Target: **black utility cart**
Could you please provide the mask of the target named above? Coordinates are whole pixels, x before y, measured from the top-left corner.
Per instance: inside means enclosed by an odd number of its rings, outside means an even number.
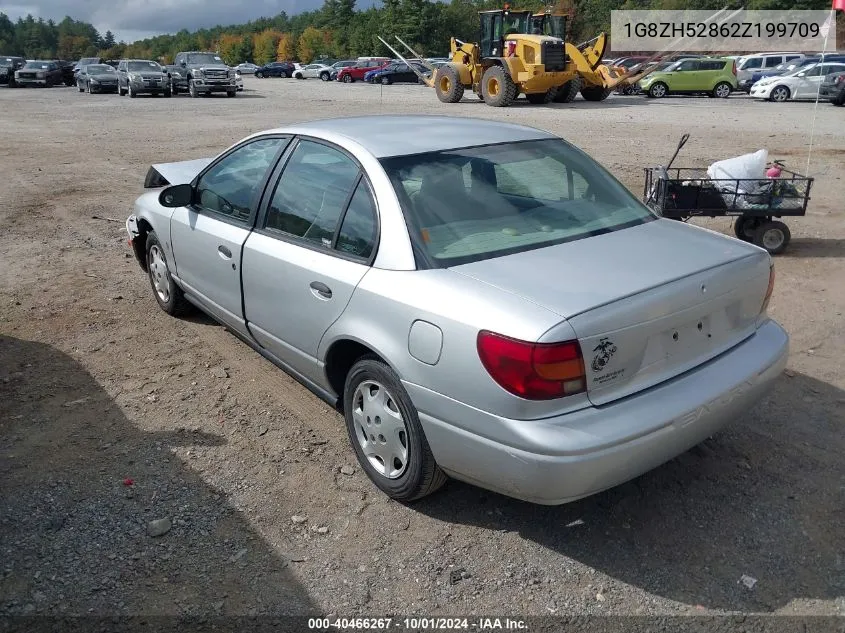
[[[694,216],[718,217],[735,216],[734,233],[739,239],[754,243],[774,255],[784,252],[791,238],[789,228],[780,218],[805,215],[813,179],[788,170],[778,161],[769,165],[781,168],[779,177],[771,178],[711,179],[706,168],[649,167],[645,169],[644,203],[663,217],[685,221]],[[686,134],[678,148],[682,147],[686,140]]]

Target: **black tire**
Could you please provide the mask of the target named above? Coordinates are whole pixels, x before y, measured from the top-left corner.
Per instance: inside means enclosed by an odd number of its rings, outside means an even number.
[[[165,98],[170,98],[172,95],[173,94],[171,89],[165,89],[164,93],[163,93]]]
[[[300,73],[296,73],[294,76],[295,78],[299,80],[303,80],[304,78],[304,76]]]
[[[126,93],[126,91],[122,88],[119,85],[118,90],[118,96],[124,96]]]
[[[174,97],[175,96],[179,94],[179,90],[177,86],[176,85],[172,85],[171,89],[171,93]]]
[[[775,102],[783,102],[789,100],[791,92],[787,86],[779,85],[772,89],[769,96],[769,100]]]
[[[89,95],[92,94],[92,90],[90,82],[86,82],[86,91]]]
[[[330,74],[327,72],[322,72],[320,75],[320,79],[325,82],[328,82],[330,79]]]
[[[842,95],[842,96],[832,99],[831,102],[832,105],[840,107],[844,105],[845,105],[845,94]]]
[[[554,101],[557,103],[570,103],[576,98],[580,91],[582,86],[582,80],[580,75],[576,75],[575,77],[558,88],[554,97]]]
[[[189,313],[193,307],[185,298],[183,292],[173,280],[169,272],[165,251],[157,237],[154,231],[150,231],[146,238],[146,259],[148,274],[154,297],[163,311],[172,316],[179,316]],[[153,254],[153,248],[157,249],[165,265],[165,269],[161,271],[155,271],[152,265]],[[168,292],[166,301],[155,287],[156,279],[165,284]]]
[[[391,85],[392,83],[392,79],[388,76],[382,76],[381,79],[381,84],[384,85]]]
[[[433,493],[446,482],[447,477],[437,465],[420,424],[417,412],[395,372],[379,358],[374,356],[365,356],[355,363],[347,377],[343,393],[344,413],[349,439],[360,465],[374,484],[391,498],[404,502],[414,501]],[[365,381],[374,381],[385,388],[405,424],[405,444],[407,451],[407,460],[402,474],[392,479],[377,471],[364,453],[359,437],[358,423],[354,419],[354,397],[357,388]]]
[[[668,92],[668,87],[665,83],[661,82],[656,82],[651,85],[647,93],[650,98],[660,98],[665,97]]]
[[[463,98],[464,88],[457,68],[451,64],[447,64],[435,70],[434,85],[437,96],[440,101],[446,103],[457,103]]]
[[[791,239],[791,234],[788,228],[783,222],[775,221],[768,221],[762,223],[755,231],[754,241],[755,245],[765,249],[772,255],[776,255],[782,253],[786,248]]]
[[[258,71],[253,75],[257,78],[264,78],[264,76],[263,72],[259,71]]]
[[[229,98],[233,98],[236,97],[237,93],[237,90],[231,90],[226,92],[226,96]]]
[[[286,78],[290,78],[292,77],[292,73],[289,71],[285,71],[284,73],[284,77]]]
[[[137,92],[132,89],[132,85],[130,83],[128,86],[128,94],[130,98],[136,98],[137,96]]]
[[[582,97],[587,101],[596,102],[605,100],[612,93],[612,89],[595,86],[582,88],[580,92]]]
[[[81,92],[85,92],[85,88],[78,83],[77,84],[78,92],[83,93]]]
[[[726,82],[718,82],[710,94],[715,98],[728,98],[732,92],[732,88],[730,84]]]
[[[504,67],[496,65],[488,68],[482,76],[481,82],[482,94],[487,105],[494,107],[507,107],[511,105],[518,95],[518,87],[513,81],[510,75]]]
[[[552,101],[555,95],[554,89],[550,89],[550,90],[544,93],[536,93],[526,94],[526,99],[532,104],[544,104],[548,103]]]
[[[354,82],[354,80],[351,75],[347,74],[348,75],[344,75],[343,80],[344,83],[350,83]]]
[[[196,98],[200,95],[197,90],[193,79],[189,79],[188,84],[188,89],[189,93],[192,98]],[[130,91],[130,97],[132,94]]]
[[[734,222],[733,227],[735,236],[739,239],[748,242],[754,242],[756,230],[760,225],[762,220],[759,218],[744,216],[738,216]]]

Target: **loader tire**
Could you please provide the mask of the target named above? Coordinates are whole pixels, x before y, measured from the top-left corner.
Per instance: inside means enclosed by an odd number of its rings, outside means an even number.
[[[569,103],[573,101],[579,93],[582,85],[582,81],[580,76],[576,76],[572,79],[559,87],[553,100],[558,103]]]
[[[532,104],[546,104],[552,102],[555,97],[557,89],[553,88],[544,93],[536,93],[526,94],[526,99]]]
[[[446,103],[457,103],[462,99],[464,92],[464,87],[461,81],[459,73],[456,67],[450,63],[437,69],[434,81],[435,90],[440,101]]]
[[[600,87],[586,87],[581,89],[581,95],[586,100],[596,102],[605,100],[611,93],[613,90]]]
[[[482,93],[485,103],[490,106],[497,107],[506,107],[511,105],[518,95],[518,88],[505,68],[501,66],[492,66],[484,72],[482,79]]]

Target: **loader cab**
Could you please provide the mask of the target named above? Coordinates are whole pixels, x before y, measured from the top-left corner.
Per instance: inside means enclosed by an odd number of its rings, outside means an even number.
[[[531,34],[531,20],[532,16],[530,11],[511,11],[507,6],[504,10],[479,11],[481,24],[480,52],[482,58],[493,57],[500,57],[504,55],[504,39],[511,34]]]
[[[556,15],[549,13],[534,14],[531,19],[532,25],[531,33],[565,40],[566,34],[566,21],[567,19],[565,15]]]

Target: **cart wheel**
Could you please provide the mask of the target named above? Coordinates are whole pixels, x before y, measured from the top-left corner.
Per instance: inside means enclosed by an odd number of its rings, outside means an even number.
[[[754,243],[768,251],[772,255],[780,254],[785,250],[792,237],[788,228],[784,223],[777,221],[763,222],[756,230],[754,239]]]
[[[756,231],[762,221],[758,218],[743,216],[738,216],[734,223],[734,233],[738,239],[748,242],[754,242]]]

